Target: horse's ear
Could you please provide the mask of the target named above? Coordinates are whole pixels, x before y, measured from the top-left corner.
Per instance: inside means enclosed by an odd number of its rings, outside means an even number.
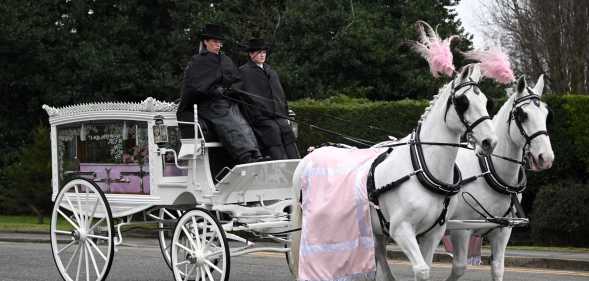
[[[472,69],[469,77],[474,81],[478,83],[480,80],[482,76],[481,73],[480,65],[477,63],[472,66]]]
[[[544,76],[545,75],[541,74],[538,79],[535,86],[534,87],[534,91],[540,96],[542,96],[543,92],[544,84]]]
[[[523,93],[527,86],[527,85],[524,74],[519,79],[517,85],[517,94],[520,96],[522,96]]]
[[[461,71],[460,74],[459,79],[460,77],[460,81],[463,81],[467,79],[470,75],[472,71],[472,66],[473,65],[469,64],[465,66],[464,66]]]

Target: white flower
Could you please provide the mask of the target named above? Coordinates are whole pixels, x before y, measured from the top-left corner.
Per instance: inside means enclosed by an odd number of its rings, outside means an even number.
[[[88,11],[88,15],[93,15],[94,14],[94,10],[93,9],[89,9]]]

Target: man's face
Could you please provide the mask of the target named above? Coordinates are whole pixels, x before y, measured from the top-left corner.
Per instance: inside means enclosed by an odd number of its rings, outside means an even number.
[[[219,54],[221,48],[223,44],[221,40],[210,38],[212,39],[206,39],[205,38],[204,43],[207,49],[207,51],[215,54]]]
[[[249,54],[252,61],[257,64],[261,64],[265,63],[266,59],[266,54],[267,54],[266,50],[260,50],[258,51],[250,52]]]

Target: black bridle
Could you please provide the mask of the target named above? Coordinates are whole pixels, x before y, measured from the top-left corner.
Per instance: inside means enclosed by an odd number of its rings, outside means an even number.
[[[533,139],[542,135],[548,135],[547,130],[540,130],[530,135],[528,135],[524,128],[522,123],[526,120],[527,116],[522,107],[530,102],[537,106],[541,104],[539,95],[535,94],[531,88],[527,87],[529,95],[514,100],[511,111],[508,118],[508,135],[511,140],[510,129],[512,118],[525,140],[524,146],[522,150],[522,160],[520,161],[504,157],[497,157],[520,165],[518,176],[518,183],[511,185],[500,178],[495,170],[491,156],[478,156],[479,163],[482,173],[463,180],[463,184],[471,182],[475,180],[479,177],[483,177],[491,188],[500,193],[510,197],[510,205],[502,217],[496,217],[489,213],[473,195],[466,192],[462,194],[464,200],[471,208],[488,221],[497,223],[502,226],[522,226],[527,225],[528,220],[524,219],[514,225],[513,222],[505,218],[512,212],[514,206],[517,218],[525,218],[526,216],[516,195],[523,192],[527,186],[527,179],[524,167],[529,165],[526,156],[529,152],[529,148]],[[469,195],[485,213],[485,215],[466,200],[465,195]],[[485,236],[495,228],[492,228],[481,236]]]
[[[530,164],[527,161],[526,154],[529,153],[529,148],[533,139],[542,135],[550,136],[549,135],[547,130],[539,130],[530,135],[526,132],[522,124],[525,120],[525,112],[523,112],[522,107],[526,104],[521,104],[527,101],[532,101],[536,106],[540,106],[540,96],[536,94],[528,87],[527,88],[529,95],[514,100],[511,112],[507,121],[508,123],[508,134],[511,138],[510,132],[511,122],[513,120],[525,140],[524,146],[522,150],[522,163],[526,165]]]
[[[529,101],[533,102],[536,106],[540,106],[540,96],[536,94],[528,87],[527,90],[529,95],[514,100],[508,119],[508,135],[511,139],[510,128],[512,119],[526,141],[522,150],[521,160],[515,159],[497,155],[479,156],[479,163],[482,173],[463,180],[463,184],[470,183],[483,175],[489,186],[498,192],[505,194],[515,194],[523,192],[527,185],[527,180],[524,168],[528,168],[529,164],[526,156],[529,152],[529,148],[533,139],[541,135],[548,135],[547,130],[540,130],[530,135],[528,135],[523,127],[523,123],[527,117],[523,111],[522,107],[527,104],[522,103]],[[520,165],[519,176],[518,184],[511,185],[503,180],[498,176],[493,164],[492,157],[497,157],[510,162],[515,163]]]
[[[454,107],[460,120],[465,127],[467,136],[471,135],[475,127],[477,126],[486,120],[491,120],[491,117],[487,115],[486,116],[482,116],[478,119],[473,122],[472,124],[467,121],[464,116],[465,110],[459,110],[457,107],[458,102],[457,101],[456,92],[461,89],[465,87],[469,87],[473,88],[473,92],[478,96],[481,92],[478,83],[474,81],[469,78],[469,80],[461,83],[454,87],[454,80],[452,83],[452,91],[450,95],[447,100],[445,113],[444,118],[445,123],[446,121],[446,117],[449,111],[450,105],[454,105]]]

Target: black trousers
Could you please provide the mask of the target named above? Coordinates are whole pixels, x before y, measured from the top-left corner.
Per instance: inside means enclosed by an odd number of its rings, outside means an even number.
[[[229,100],[219,99],[206,103],[199,104],[199,108],[198,117],[210,126],[207,130],[213,131],[225,148],[233,157],[239,163],[247,163],[253,161],[261,156],[255,135],[250,126],[241,114],[237,105]],[[193,126],[180,126],[181,138],[194,138],[194,131]],[[192,122],[186,119],[194,119],[192,112],[177,113],[179,120]]]
[[[270,119],[272,118],[264,118],[255,120],[252,127],[257,138],[263,155],[270,156],[273,160],[286,159],[298,159],[300,156],[296,144],[296,139],[294,133],[289,125],[287,120],[282,118]]]

